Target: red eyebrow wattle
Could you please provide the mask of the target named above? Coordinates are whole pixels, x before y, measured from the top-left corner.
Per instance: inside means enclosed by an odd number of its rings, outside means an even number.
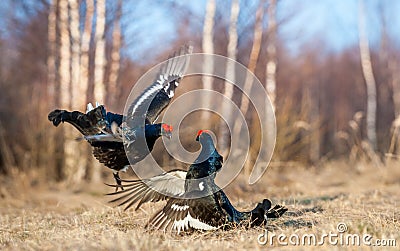
[[[210,131],[208,130],[199,130],[197,134],[197,136],[200,136],[202,133],[207,132],[205,133],[210,133]]]

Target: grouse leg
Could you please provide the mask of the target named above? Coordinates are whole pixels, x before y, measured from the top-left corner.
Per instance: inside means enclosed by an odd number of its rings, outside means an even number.
[[[119,172],[117,171],[112,173],[114,174],[113,175],[115,180],[117,184],[116,189],[116,193],[118,190],[118,188],[121,188],[121,190],[124,190],[122,186],[122,184],[121,180],[119,176]]]

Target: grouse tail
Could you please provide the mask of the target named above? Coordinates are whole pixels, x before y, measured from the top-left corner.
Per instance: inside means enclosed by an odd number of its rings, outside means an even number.
[[[267,199],[264,199],[263,202],[257,204],[256,208],[251,211],[251,213],[252,217],[251,217],[253,226],[254,225],[260,225],[265,224],[267,219],[274,218],[278,218],[282,216],[287,210],[287,208],[283,206],[279,205],[275,205],[273,208],[271,201]]]
[[[53,111],[48,114],[48,120],[52,122],[54,126],[56,126],[57,127],[62,121],[63,123],[63,117],[64,113],[69,113],[65,110],[58,110],[58,109]]]

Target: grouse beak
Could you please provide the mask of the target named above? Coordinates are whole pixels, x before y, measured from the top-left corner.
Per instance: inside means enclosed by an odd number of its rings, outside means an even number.
[[[172,137],[172,133],[173,132],[169,131],[165,133],[165,136],[169,139],[173,138]]]
[[[195,140],[198,141],[199,141],[199,135],[198,135]]]

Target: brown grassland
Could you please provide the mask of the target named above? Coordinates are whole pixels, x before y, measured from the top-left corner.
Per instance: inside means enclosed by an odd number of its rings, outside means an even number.
[[[3,176],[0,194],[0,249],[9,250],[250,250],[283,248],[276,240],[273,244],[260,245],[257,240],[264,231],[263,227],[248,229],[240,227],[227,231],[195,232],[191,234],[178,235],[159,231],[149,231],[144,228],[146,221],[165,203],[147,204],[137,211],[114,207],[107,202],[110,198],[103,195],[113,189],[102,184],[83,185],[71,187],[65,184],[46,184],[36,173],[13,173],[12,178]],[[241,175],[224,190],[234,205],[240,209],[249,209],[264,198],[271,198],[273,202],[285,204],[289,210],[283,217],[268,223],[268,233],[291,235],[314,234],[318,237],[325,233],[337,233],[337,223],[344,222],[348,228],[344,234],[369,234],[373,236],[371,243],[378,239],[395,239],[397,247],[385,247],[385,249],[396,250],[400,244],[400,170],[398,162],[391,162],[380,168],[367,164],[351,164],[344,162],[329,162],[320,167],[308,168],[293,166],[270,167],[260,181],[253,186],[244,186],[246,179]],[[380,249],[373,246],[331,245],[325,240],[324,249]],[[317,245],[293,246],[289,245],[287,249],[310,249],[322,248]]]

